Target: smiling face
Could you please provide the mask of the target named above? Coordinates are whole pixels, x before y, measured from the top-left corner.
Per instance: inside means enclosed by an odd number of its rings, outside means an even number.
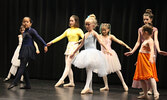
[[[110,30],[109,30],[107,26],[102,26],[101,28],[101,32],[103,36],[104,36],[108,35]]]
[[[69,21],[69,25],[70,27],[74,27],[75,23],[75,19],[72,17],[70,17]]]
[[[93,24],[91,19],[86,19],[85,22],[85,26],[87,31],[92,31],[94,29],[95,25]]]
[[[22,22],[22,24],[26,29],[30,27],[31,27],[32,23],[30,22],[30,18],[29,17],[25,17]]]
[[[21,26],[20,29],[20,33],[23,34],[25,30],[24,26]]]
[[[152,23],[152,19],[148,16],[143,16],[143,20],[144,24]]]

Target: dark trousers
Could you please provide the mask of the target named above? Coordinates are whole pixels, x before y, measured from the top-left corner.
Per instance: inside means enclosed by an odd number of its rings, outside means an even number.
[[[26,86],[30,87],[30,83],[29,76],[27,69],[27,67],[26,66],[29,61],[28,58],[21,58],[20,61],[20,67],[14,80],[13,79],[13,84],[17,84],[23,74],[24,78],[25,81],[26,85]]]

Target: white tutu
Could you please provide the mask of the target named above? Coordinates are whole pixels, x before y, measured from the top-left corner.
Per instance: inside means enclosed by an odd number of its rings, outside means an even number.
[[[73,64],[78,68],[82,69],[83,68],[87,68],[93,70],[93,72],[97,73],[99,77],[106,76],[107,74],[106,68],[107,70],[108,68],[108,64],[106,58],[105,60],[105,55],[100,51],[96,49],[85,49],[87,50],[82,50],[74,59],[72,63]]]
[[[109,65],[108,69],[107,70],[108,75],[109,73],[113,73],[117,71],[121,70],[121,65],[118,57],[115,51],[111,49],[110,51],[112,54],[113,55],[109,55],[105,53],[105,56],[107,61]]]
[[[11,61],[12,65],[17,66],[19,67],[20,65],[20,59],[18,59],[19,53],[21,46],[22,45],[18,45],[15,51]]]

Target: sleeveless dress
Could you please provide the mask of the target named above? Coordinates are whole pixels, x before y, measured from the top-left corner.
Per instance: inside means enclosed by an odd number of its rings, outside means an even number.
[[[113,73],[117,71],[121,70],[121,65],[118,57],[116,52],[111,48],[111,45],[112,41],[108,38],[106,39],[102,39],[103,42],[107,48],[112,54],[112,55],[107,54],[105,49],[102,45],[101,48],[101,50],[105,55],[107,61],[109,65],[108,70],[107,68],[107,72],[108,74]]]
[[[91,33],[86,40],[85,38],[84,46],[85,50],[83,50],[76,56],[72,62],[72,64],[76,67],[81,69],[85,68],[89,69],[98,74],[98,76],[102,77],[107,75],[107,71],[108,65],[106,58],[105,60],[105,55],[100,51],[96,49],[96,40],[95,38]]]
[[[139,81],[135,80],[133,80],[132,84],[132,88],[141,88],[141,85]],[[140,43],[142,44],[144,41],[143,35],[142,28],[140,28],[139,27],[138,32],[140,35]],[[151,36],[154,41],[154,33],[159,30],[155,27],[153,27],[153,31]],[[155,45],[154,46],[154,54],[155,62],[156,64],[157,51]],[[153,70],[157,71],[156,68],[156,66],[154,66]],[[147,86],[149,86],[148,82],[146,80]]]

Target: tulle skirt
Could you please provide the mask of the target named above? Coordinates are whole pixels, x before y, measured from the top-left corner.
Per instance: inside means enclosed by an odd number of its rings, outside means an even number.
[[[107,71],[108,67],[109,67],[106,59],[104,54],[100,51],[96,49],[87,49],[83,50],[73,59],[72,64],[74,64],[74,66],[81,69],[85,68],[93,70],[93,72],[97,73],[98,75],[98,76],[102,77],[107,75]]]
[[[36,52],[35,47],[33,46],[22,46],[19,53],[19,59],[23,58],[27,58],[31,60],[35,60]]]
[[[120,71],[121,69],[121,65],[118,57],[115,51],[114,50],[110,50],[112,54],[113,55],[110,55],[106,53],[104,53],[107,61],[109,65],[108,70],[107,68],[107,73],[110,73],[108,74],[113,73],[117,71]]]

